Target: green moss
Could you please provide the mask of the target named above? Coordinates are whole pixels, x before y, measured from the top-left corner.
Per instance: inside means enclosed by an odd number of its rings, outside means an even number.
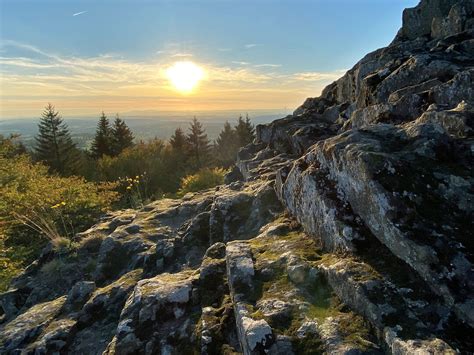
[[[275,261],[279,259],[281,255],[288,251],[305,261],[310,262],[316,261],[320,259],[320,249],[316,244],[315,240],[304,233],[299,231],[293,231],[281,236],[270,236],[255,238],[248,242],[252,249],[252,251],[256,258],[257,264],[260,260],[265,261]]]
[[[123,288],[129,288],[134,287],[141,277],[144,269],[136,269],[127,273],[121,277],[116,281],[106,286],[96,290],[94,293],[94,296],[101,294],[105,294],[111,292],[113,289],[118,287]]]
[[[223,349],[229,350],[228,354],[232,354],[233,348],[226,343],[229,342],[228,335],[232,332],[231,328],[235,327],[235,321],[233,317],[233,304],[229,295],[225,295],[219,308],[211,308],[212,310],[203,315],[201,312],[195,312],[191,317],[191,322],[195,324],[194,334],[197,340],[197,344],[196,348],[200,350],[200,341],[204,322],[206,325],[206,330],[210,332],[212,340],[207,349],[209,354],[219,354],[223,353]]]
[[[236,351],[233,347],[227,344],[223,344],[225,345],[222,345],[220,353],[223,355],[241,355],[241,353]]]
[[[311,335],[312,336],[307,336],[303,338],[299,338],[295,337],[292,340],[292,344],[296,354],[301,354],[316,355],[323,354],[324,352],[323,342],[319,337]]]
[[[301,317],[295,316],[292,320],[290,325],[287,329],[283,334],[291,337],[293,348],[296,354],[323,354],[324,352],[323,342],[317,334],[309,334],[304,337],[300,337],[296,336],[297,331],[301,326],[306,319],[305,317]]]
[[[330,266],[335,264],[341,260],[337,255],[329,253],[327,253],[322,255],[318,263],[319,264],[326,266]]]
[[[258,309],[257,310],[251,313],[250,316],[253,319],[257,319],[255,320],[261,319],[265,319],[265,317],[262,311]]]
[[[335,265],[337,263],[342,261],[341,267],[350,271],[351,272],[351,276],[355,281],[364,282],[374,280],[379,280],[383,278],[379,272],[369,265],[358,261],[349,257],[344,257],[344,259],[337,255],[328,253],[329,254],[323,254],[321,258],[317,263],[318,265],[331,266]]]
[[[366,321],[360,316],[353,313],[354,312],[349,312],[346,316],[341,318],[339,322],[339,330],[345,342],[356,346],[359,350],[363,351],[367,351],[371,347],[371,343],[367,339],[371,339],[370,328]]]
[[[160,274],[155,280],[161,284],[166,285],[164,284],[169,284],[181,282],[186,280],[192,276],[194,270],[188,269],[189,270],[184,270],[178,273],[171,274],[167,273]],[[155,282],[151,282],[149,283],[143,283],[140,288],[141,292],[145,295],[149,293],[156,293],[157,283]]]
[[[262,292],[261,299],[276,298],[280,297],[284,299],[285,293],[286,293],[294,289],[294,285],[290,282],[286,273],[281,272],[276,276],[277,278],[270,281],[264,282],[262,285]]]
[[[314,354],[324,354],[324,344],[318,336],[310,334],[303,338],[297,337],[297,331],[306,320],[314,320],[321,324],[329,317],[343,320],[341,327],[341,335],[346,343],[355,345],[359,349],[369,349],[371,343],[365,339],[370,337],[369,329],[362,318],[352,313],[347,313],[347,307],[336,297],[326,279],[321,275],[313,281],[297,285],[293,284],[288,276],[282,255],[288,252],[309,266],[315,266],[322,265],[329,266],[343,260],[345,269],[349,264],[349,269],[356,281],[365,281],[381,278],[380,274],[369,266],[351,259],[341,259],[338,255],[322,253],[321,249],[314,239],[302,232],[293,230],[285,235],[260,237],[248,241],[255,259],[255,266],[257,270],[254,293],[251,300],[255,302],[270,299],[277,299],[295,304],[298,300],[307,307],[294,307],[288,319],[284,321],[276,320],[271,317],[266,317],[262,311],[249,303],[248,308],[250,316],[254,319],[265,319],[272,327],[276,334],[286,335],[291,338],[295,353]],[[273,272],[265,273],[264,280],[259,273],[265,268],[270,268]]]

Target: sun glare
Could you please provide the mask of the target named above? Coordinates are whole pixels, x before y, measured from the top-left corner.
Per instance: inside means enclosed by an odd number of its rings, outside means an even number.
[[[204,70],[200,67],[194,63],[190,61],[182,61],[175,63],[170,67],[166,70],[166,75],[169,80],[175,89],[183,93],[187,93],[192,92],[195,87],[204,76]]]

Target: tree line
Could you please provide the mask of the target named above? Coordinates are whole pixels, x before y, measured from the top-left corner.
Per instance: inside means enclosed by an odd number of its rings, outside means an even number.
[[[217,139],[211,142],[202,124],[195,116],[190,123],[187,132],[180,128],[176,129],[167,143],[156,138],[147,142],[136,141],[132,132],[124,120],[117,115],[111,122],[104,112],[100,115],[90,150],[82,151],[73,143],[69,129],[53,105],[48,103],[40,119],[38,136],[35,137],[36,143],[32,153],[34,160],[42,163],[49,167],[50,172],[63,176],[80,175],[92,181],[113,181],[124,176],[133,176],[148,173],[156,176],[156,181],[149,182],[153,187],[152,192],[168,193],[177,191],[181,178],[205,168],[220,167],[227,168],[234,163],[239,149],[253,141],[255,137],[255,129],[248,116],[238,118],[234,126],[226,122]],[[155,170],[155,174],[146,170]]]

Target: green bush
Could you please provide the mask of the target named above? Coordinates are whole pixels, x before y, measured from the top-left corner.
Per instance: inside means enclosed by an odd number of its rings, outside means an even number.
[[[135,207],[146,201],[153,199],[161,198],[164,193],[169,192],[173,192],[177,191],[180,176],[177,176],[178,172],[173,166],[177,161],[173,159],[171,150],[160,140],[156,139],[147,142],[140,142],[132,147],[126,149],[117,156],[113,157],[105,156],[98,160],[98,174],[100,180],[113,182],[114,181],[120,182],[118,190],[124,198],[127,206]]]
[[[98,217],[106,211],[111,209],[118,196],[117,192],[113,191],[115,184],[96,184],[79,177],[61,177],[54,175],[49,175],[47,167],[41,164],[34,164],[26,154],[13,154],[11,141],[1,139],[0,144],[0,263],[2,267],[0,273],[0,288],[5,288],[10,278],[16,274],[37,256],[40,249],[49,240],[62,248],[65,238],[71,241],[77,232],[83,231],[96,222]]]
[[[178,196],[183,196],[189,192],[195,192],[206,189],[214,187],[220,185],[224,183],[224,176],[227,171],[222,168],[204,168],[194,174],[184,177],[181,181],[180,188],[178,192]]]
[[[5,234],[11,238],[20,235],[26,229],[29,234],[36,232],[39,237],[54,239],[61,237],[70,238],[76,233],[85,229],[94,223],[99,215],[111,208],[112,204],[117,198],[117,193],[111,190],[116,186],[111,184],[96,184],[88,182],[79,177],[63,177],[48,175],[47,168],[40,164],[33,164],[27,156],[23,155],[11,158],[5,158],[0,155],[0,222],[0,227]]]

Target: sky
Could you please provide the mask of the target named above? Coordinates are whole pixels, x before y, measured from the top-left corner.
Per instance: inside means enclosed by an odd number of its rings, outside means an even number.
[[[367,53],[390,43],[400,27],[403,8],[417,5],[417,0],[205,0],[198,1],[180,0],[94,0],[0,0],[0,118],[37,117],[49,101],[65,116],[96,116],[100,111],[125,113],[132,111],[152,112],[210,110],[294,109],[308,97],[318,96],[324,87],[341,76]],[[179,91],[169,75],[169,68],[182,61],[192,63],[202,71],[201,79],[191,91]]]

